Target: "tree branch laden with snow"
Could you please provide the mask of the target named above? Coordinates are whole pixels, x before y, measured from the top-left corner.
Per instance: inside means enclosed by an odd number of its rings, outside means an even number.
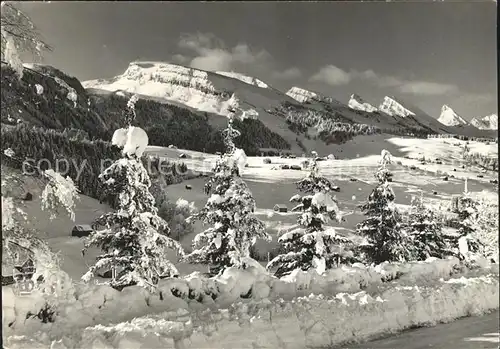
[[[12,3],[6,2],[2,2],[1,19],[0,23],[1,33],[1,59],[11,66],[17,74],[20,80],[23,75],[23,65],[19,53],[22,52],[29,52],[37,58],[41,57],[42,51],[45,50],[50,51],[52,48],[47,44],[43,40],[37,29],[29,17],[21,11],[16,8]]]
[[[76,202],[79,198],[78,194],[78,190],[73,181],[68,175],[65,179],[60,173],[48,168],[43,174],[49,180],[41,196],[41,206],[42,210],[49,211],[50,215],[50,219],[55,219],[60,208],[63,208],[71,219],[71,220],[75,221],[75,215],[74,211]]]

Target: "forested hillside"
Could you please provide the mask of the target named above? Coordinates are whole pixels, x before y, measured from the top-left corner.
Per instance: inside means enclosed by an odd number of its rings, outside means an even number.
[[[1,99],[2,103],[1,115],[2,123],[14,125],[20,122],[61,131],[65,129],[76,129],[84,131],[92,139],[110,140],[114,130],[123,126],[124,121],[123,113],[129,98],[113,94],[104,95],[98,94],[90,94],[84,89],[76,78],[69,77],[55,68],[44,66],[36,66],[26,69],[21,80],[17,79],[12,69],[2,65]],[[150,145],[165,146],[172,144],[180,148],[214,153],[223,150],[223,142],[218,130],[208,123],[209,115],[173,105],[141,98],[136,104],[137,118],[135,123],[148,133]],[[246,119],[235,124],[243,135],[236,143],[249,154],[254,155],[258,153],[260,148],[290,149],[290,145],[279,135],[271,131],[260,120]],[[77,96],[75,101],[68,98],[68,94],[73,89]]]

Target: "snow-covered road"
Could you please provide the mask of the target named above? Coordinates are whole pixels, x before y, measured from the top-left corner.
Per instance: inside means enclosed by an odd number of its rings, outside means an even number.
[[[392,349],[396,348],[415,349],[431,348],[448,349],[495,349],[499,348],[500,314],[498,310],[490,314],[479,317],[470,317],[458,320],[454,322],[446,324],[441,324],[434,327],[417,329],[404,332],[394,336],[359,345],[347,346],[343,346],[342,349]]]

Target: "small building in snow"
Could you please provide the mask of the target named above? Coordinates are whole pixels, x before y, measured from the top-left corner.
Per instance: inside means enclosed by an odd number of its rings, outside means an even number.
[[[75,225],[72,231],[71,236],[78,237],[86,237],[90,235],[93,231],[93,228],[89,225],[81,224],[83,225]]]
[[[288,210],[286,205],[282,204],[276,204],[273,209],[276,212],[282,212],[286,213]]]

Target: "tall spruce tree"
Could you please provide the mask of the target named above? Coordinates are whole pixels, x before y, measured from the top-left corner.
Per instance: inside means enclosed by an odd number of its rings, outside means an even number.
[[[447,245],[442,232],[442,223],[433,211],[425,206],[423,202],[423,193],[421,192],[419,196],[414,197],[412,201],[409,214],[406,217],[406,228],[411,242],[413,259],[418,260],[424,260],[430,257],[442,258],[447,255]]]
[[[391,163],[389,151],[383,150],[381,156],[378,169],[374,176],[378,179],[378,184],[373,190],[369,196],[367,202],[361,205],[361,210],[365,213],[366,219],[357,225],[356,229],[358,234],[365,237],[368,243],[361,247],[368,262],[380,263],[386,261],[405,261],[411,258],[411,250],[409,249],[407,236],[403,228],[401,215],[396,208],[394,203],[395,195],[387,180],[393,175],[386,166]]]
[[[308,175],[297,183],[297,189],[307,195],[302,196],[298,194],[293,196],[289,201],[300,203],[291,210],[302,212],[297,221],[298,225],[290,231],[281,234],[278,241],[282,246],[284,253],[277,256],[270,261],[267,266],[267,270],[275,270],[275,276],[280,277],[289,274],[296,269],[300,269],[304,271],[314,268],[320,273],[327,269],[333,268],[341,263],[356,261],[351,249],[351,241],[344,237],[337,235],[333,228],[324,228],[325,224],[332,219],[341,220],[340,212],[335,198],[331,195],[335,187],[331,181],[319,175],[317,162],[313,160]]]
[[[96,262],[81,279],[88,281],[101,269],[111,269],[112,275],[111,286],[119,289],[129,285],[136,284],[153,291],[160,278],[174,276],[179,273],[173,263],[168,260],[167,253],[169,249],[175,250],[182,255],[183,251],[180,244],[168,236],[169,232],[167,222],[158,216],[154,198],[148,190],[151,184],[149,176],[139,157],[135,154],[124,152],[123,157],[115,162],[102,173],[100,177],[106,187],[110,188],[112,192],[117,193],[117,204],[116,211],[102,215],[96,220],[94,225],[103,229],[94,231],[86,242],[84,250],[91,246],[99,247],[104,253],[96,257]],[[133,109],[133,98],[128,108]],[[136,115],[132,109],[128,115]],[[133,116],[126,121],[132,122]],[[135,142],[132,138],[128,142]]]
[[[255,217],[254,213],[255,207],[255,201],[246,183],[240,178],[238,168],[232,157],[236,149],[234,140],[240,132],[232,127],[232,119],[229,119],[228,127],[223,132],[227,151],[217,161],[212,175],[205,186],[205,191],[210,197],[204,207],[196,214],[190,217],[189,220],[200,220],[211,227],[196,235],[193,241],[193,252],[185,257],[190,263],[209,264],[209,274],[214,275],[231,266],[238,267],[244,267],[246,258],[250,258],[250,250],[258,238],[270,241],[270,236],[266,233],[264,223]]]

